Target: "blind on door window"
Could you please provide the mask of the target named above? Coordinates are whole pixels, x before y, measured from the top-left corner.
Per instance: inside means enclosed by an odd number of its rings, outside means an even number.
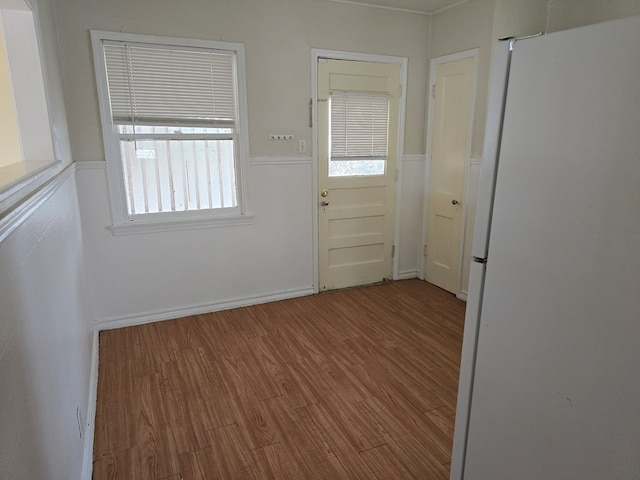
[[[234,127],[236,122],[235,55],[231,52],[220,52],[195,48],[160,46],[114,42],[105,42],[104,46],[108,84],[113,121],[117,124],[176,125]]]
[[[387,155],[387,147],[389,96],[385,94],[368,94],[349,92],[332,92],[331,97],[331,160],[386,159]]]

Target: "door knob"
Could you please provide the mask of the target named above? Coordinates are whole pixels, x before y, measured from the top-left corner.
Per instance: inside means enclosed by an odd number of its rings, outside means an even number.
[[[329,202],[325,200],[326,201],[322,201],[321,204],[321,206],[325,207],[329,205]]]
[[[327,197],[328,195],[328,191],[327,189],[323,189],[320,194],[323,197]]]
[[[454,199],[454,200],[451,201],[451,204],[454,205],[454,206],[459,204],[459,201]]]

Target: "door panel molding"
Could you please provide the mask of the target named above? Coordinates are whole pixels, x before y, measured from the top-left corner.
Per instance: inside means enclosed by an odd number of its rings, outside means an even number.
[[[464,244],[467,239],[465,234],[467,221],[469,221],[467,213],[468,201],[467,192],[469,188],[468,183],[469,164],[471,157],[476,101],[479,49],[475,48],[431,59],[429,70],[429,81],[427,95],[427,124],[426,147],[426,157],[424,186],[423,224],[420,246],[419,264],[418,268],[419,278],[426,279],[426,264],[425,260],[429,211],[429,202],[432,160],[432,147],[433,141],[432,132],[434,105],[432,92],[435,84],[437,67],[444,64],[469,58],[473,59],[469,122],[469,127],[467,139],[467,148],[465,162],[464,183],[462,193],[461,231],[458,249],[458,284],[456,294],[461,299],[461,283],[463,267]]]
[[[318,187],[318,154],[317,150],[318,132],[317,128],[318,122],[317,102],[316,101],[317,91],[318,59],[346,60],[400,65],[400,80],[402,87],[402,94],[399,100],[397,142],[396,156],[397,160],[397,177],[395,195],[395,209],[394,242],[396,249],[393,259],[393,278],[398,279],[400,222],[404,141],[408,63],[408,58],[404,57],[320,49],[312,49],[311,62],[311,85],[312,111],[311,115],[312,127],[311,143],[312,159],[312,186],[311,199],[313,207],[312,229],[313,267],[313,287],[315,292],[319,292],[319,276],[318,257],[319,253],[318,238],[319,205],[317,200],[319,196]]]

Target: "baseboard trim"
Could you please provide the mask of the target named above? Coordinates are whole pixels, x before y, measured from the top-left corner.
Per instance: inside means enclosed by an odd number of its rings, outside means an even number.
[[[416,270],[406,270],[398,273],[397,280],[402,280],[418,278],[418,271]]]
[[[461,291],[455,296],[459,299],[466,302],[467,300],[467,292],[465,291]]]
[[[315,294],[313,287],[304,288],[271,293],[271,294],[253,296],[211,303],[176,309],[171,309],[126,316],[114,317],[98,320],[96,323],[98,330],[107,330],[173,319],[194,315],[242,307],[282,300]]]
[[[86,417],[82,477],[83,480],[91,480],[93,471],[93,452],[95,429],[96,410],[97,402],[98,372],[99,350],[99,330],[94,327],[93,335],[91,369],[90,375],[89,396]]]

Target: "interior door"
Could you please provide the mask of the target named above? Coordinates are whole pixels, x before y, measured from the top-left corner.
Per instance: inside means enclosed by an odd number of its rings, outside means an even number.
[[[462,203],[465,169],[468,149],[473,79],[474,59],[470,57],[436,65],[436,82],[433,89],[432,130],[431,163],[428,208],[425,277],[427,281],[453,293],[459,293],[460,262],[461,252],[460,244],[462,228]]]
[[[400,65],[351,61],[319,59],[318,68],[318,203],[319,287],[320,291],[379,282],[392,276],[397,150],[398,115],[400,91]],[[364,148],[368,141],[378,146],[367,153]],[[382,148],[378,143],[383,136],[385,144]]]

